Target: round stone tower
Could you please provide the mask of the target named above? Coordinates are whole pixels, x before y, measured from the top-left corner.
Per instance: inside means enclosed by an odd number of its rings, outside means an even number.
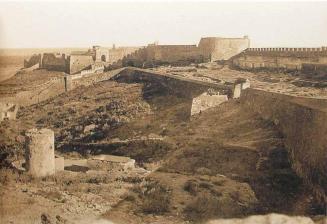
[[[54,132],[49,129],[31,129],[25,132],[26,138],[26,151],[25,155],[26,159],[26,169],[29,174],[35,177],[42,177],[52,175],[54,175],[55,171],[55,166],[54,143]]]

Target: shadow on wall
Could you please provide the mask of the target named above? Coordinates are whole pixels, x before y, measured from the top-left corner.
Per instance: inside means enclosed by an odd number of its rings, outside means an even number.
[[[246,89],[241,96],[241,103],[244,108],[255,112],[264,119],[274,122],[284,136],[285,140],[285,144],[290,156],[292,166],[296,173],[303,179],[306,184],[312,188],[318,202],[324,207],[327,200],[327,138],[327,101],[325,100],[295,97],[252,89]]]

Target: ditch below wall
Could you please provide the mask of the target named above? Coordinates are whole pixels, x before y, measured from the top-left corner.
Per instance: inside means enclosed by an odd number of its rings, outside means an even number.
[[[304,98],[299,98],[276,93],[253,89],[247,89],[242,92],[240,100],[242,105],[245,109],[254,111],[263,119],[272,121],[278,128],[283,135],[285,144],[294,170],[313,191],[317,199],[323,204],[327,202],[327,113],[327,100]]]

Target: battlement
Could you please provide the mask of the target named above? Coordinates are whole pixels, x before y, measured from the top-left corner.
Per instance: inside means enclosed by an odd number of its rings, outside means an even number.
[[[325,46],[317,48],[248,48],[244,51],[247,52],[327,52],[327,47]]]

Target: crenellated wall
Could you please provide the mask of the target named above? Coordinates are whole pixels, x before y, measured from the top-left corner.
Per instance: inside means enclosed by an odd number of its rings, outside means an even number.
[[[234,56],[232,60],[233,65],[242,69],[248,69],[250,70],[263,68],[264,69],[274,69],[297,70],[302,70],[306,66],[305,72],[312,72],[323,71],[327,69],[327,47],[321,47],[319,48],[249,48],[244,51],[238,55]]]

